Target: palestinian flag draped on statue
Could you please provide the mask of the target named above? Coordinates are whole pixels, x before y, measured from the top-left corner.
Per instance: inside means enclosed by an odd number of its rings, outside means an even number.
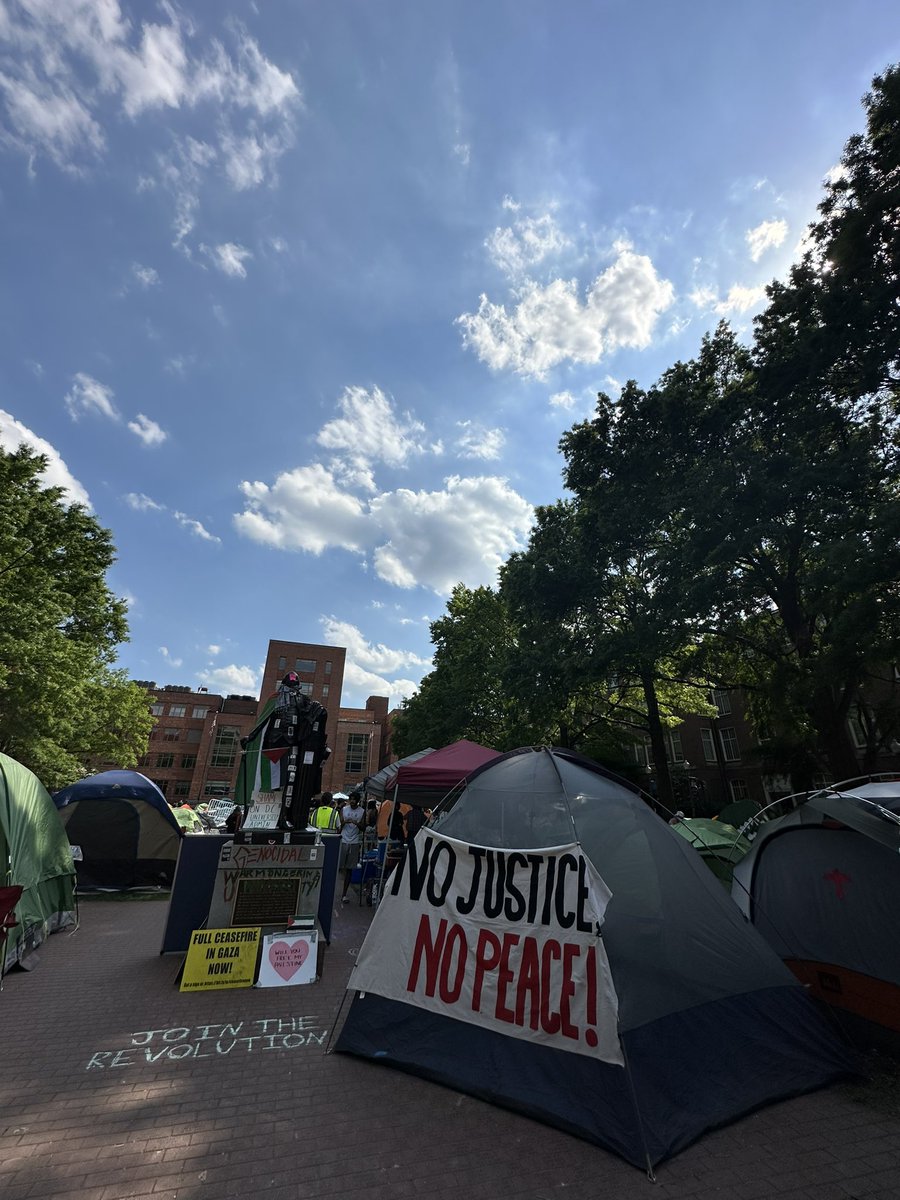
[[[283,781],[281,766],[289,750],[273,727],[277,696],[277,692],[268,697],[258,720],[266,722],[260,733],[247,748],[239,773],[235,793],[235,803],[242,806],[250,806],[259,793],[281,792]]]

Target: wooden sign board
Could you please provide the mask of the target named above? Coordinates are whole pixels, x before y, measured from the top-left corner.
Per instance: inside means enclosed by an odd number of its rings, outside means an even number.
[[[183,969],[180,991],[220,990],[253,986],[255,978],[261,928],[239,928],[194,930]]]

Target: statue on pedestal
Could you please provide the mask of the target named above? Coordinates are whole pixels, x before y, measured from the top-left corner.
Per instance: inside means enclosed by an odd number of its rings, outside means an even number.
[[[326,740],[327,709],[300,690],[300,677],[293,670],[284,676],[275,694],[266,704],[257,724],[241,742],[243,752],[237,791],[238,804],[242,804],[245,813],[255,793],[281,790],[281,805],[276,825],[277,829],[305,828],[313,796],[321,790],[322,767],[330,753]],[[251,759],[255,766],[252,788],[248,783],[249,766]]]

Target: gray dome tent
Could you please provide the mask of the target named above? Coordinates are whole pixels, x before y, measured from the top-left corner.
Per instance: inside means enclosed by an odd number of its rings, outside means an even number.
[[[878,1043],[895,1050],[900,1044],[900,778],[874,778],[854,784],[844,783],[805,797],[796,809],[781,817],[761,824],[751,850],[734,871],[733,898],[756,928],[811,992],[840,1012],[840,1023],[863,1043]]]
[[[706,1130],[728,1122],[765,1103],[814,1089],[852,1069],[852,1061],[801,986],[744,918],[694,850],[652,812],[633,788],[583,757],[563,750],[525,748],[503,755],[472,774],[434,820],[435,831],[471,845],[525,851],[577,842],[612,893],[601,932],[618,1001],[618,1032],[625,1067],[512,1037],[368,991],[355,996],[335,1048],[414,1073],[535,1117],[599,1144],[638,1166],[651,1166],[683,1149]]]

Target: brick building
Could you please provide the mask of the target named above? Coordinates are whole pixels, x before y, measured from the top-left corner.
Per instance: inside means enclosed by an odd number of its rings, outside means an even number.
[[[680,726],[666,733],[667,751],[677,802],[690,815],[712,815],[733,801],[751,799],[761,806],[790,794],[792,789],[789,777],[770,773],[764,764],[753,729],[746,715],[743,695],[740,689],[715,689],[710,694],[717,711],[713,717],[687,715]],[[856,706],[848,716],[848,729],[858,756],[860,775],[878,771],[893,772],[900,770],[900,744],[889,744],[866,765],[867,735]],[[633,758],[643,774],[642,786],[650,788],[652,777],[652,758],[647,738],[633,746]],[[815,786],[822,787],[833,781],[823,774],[815,780]]]
[[[196,691],[185,685],[166,685],[159,687],[152,681],[138,681],[154,698],[149,708],[157,721],[150,735],[147,754],[140,760],[139,769],[160,786],[169,801],[188,801],[195,803],[233,794],[240,761],[240,738],[252,729],[256,719],[257,700],[251,696],[213,694],[204,689]]]
[[[386,697],[368,697],[365,708],[343,708],[341,704],[346,648],[306,643],[270,640],[259,697],[215,694],[181,685],[158,685],[152,681],[136,681],[153,697],[150,708],[157,721],[150,736],[147,754],[141,758],[138,768],[159,786],[169,801],[196,803],[234,794],[241,760],[240,739],[254,727],[260,710],[286,672],[293,669],[300,677],[300,689],[328,710],[327,735],[332,753],[323,766],[322,789],[334,792],[348,792],[390,760],[388,702]]]

